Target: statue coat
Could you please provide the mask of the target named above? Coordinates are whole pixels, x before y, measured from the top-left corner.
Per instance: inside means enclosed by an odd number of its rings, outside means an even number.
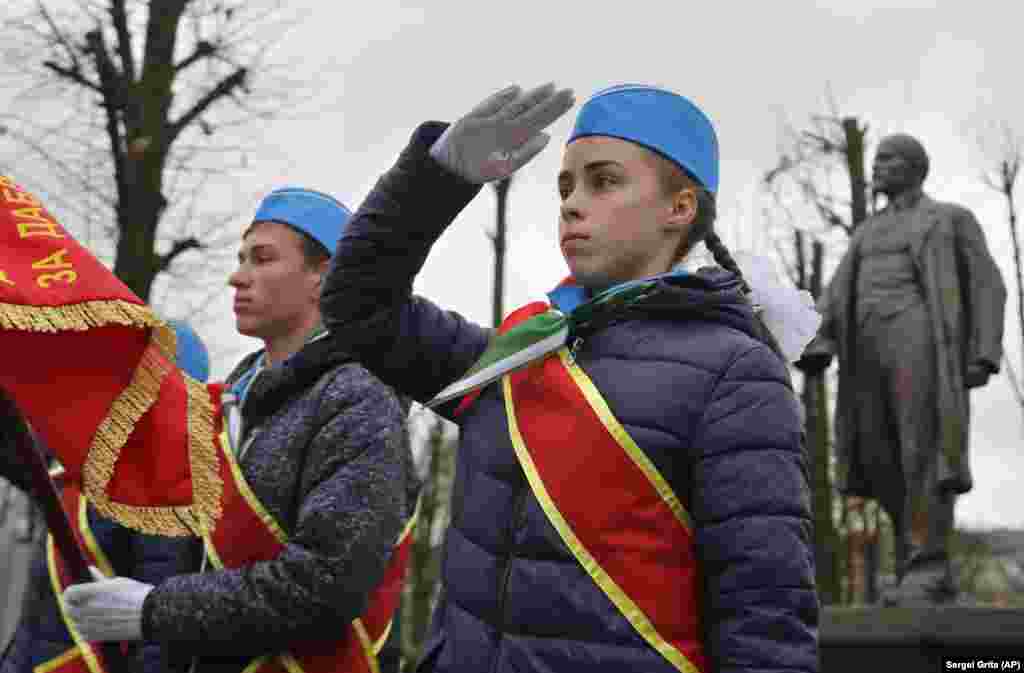
[[[964,383],[964,371],[969,364],[986,364],[996,372],[1001,361],[1006,289],[1000,273],[988,249],[983,232],[972,212],[958,205],[938,202],[923,194],[915,209],[907,216],[912,260],[928,312],[936,354],[937,473],[939,487],[960,494],[971,491],[973,481],[968,458],[969,392]],[[859,248],[870,219],[856,230],[849,247],[818,305],[824,317],[817,340],[807,350],[826,350],[839,357],[839,385],[835,429],[840,491],[847,495],[878,498],[870,474],[864,474],[857,459],[863,447],[858,446],[859,424],[876,422],[880,419],[862,418],[855,398],[857,367],[856,289],[860,258]]]

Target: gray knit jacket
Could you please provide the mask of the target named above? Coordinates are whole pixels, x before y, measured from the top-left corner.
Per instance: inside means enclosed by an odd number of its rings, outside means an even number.
[[[299,641],[339,638],[349,622],[364,612],[370,590],[380,581],[394,543],[414,506],[416,487],[401,407],[395,394],[372,374],[331,345],[329,338],[310,342],[287,362],[265,370],[254,379],[241,412],[247,439],[252,432],[252,440],[241,461],[242,473],[256,496],[286,532],[290,542],[278,558],[236,569],[181,575],[162,582],[145,599],[142,626],[146,639],[161,642],[180,661],[181,656],[200,657],[197,672],[240,670],[238,664],[253,657],[281,652]],[[231,384],[255,362],[258,352],[243,360],[228,379]]]

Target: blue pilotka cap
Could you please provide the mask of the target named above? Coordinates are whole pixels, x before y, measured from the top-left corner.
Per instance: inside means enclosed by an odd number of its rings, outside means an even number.
[[[336,199],[324,193],[297,187],[283,187],[275,190],[263,199],[252,221],[275,221],[287,224],[309,235],[324,246],[329,253],[333,255],[344,227],[353,214]]]
[[[210,373],[210,362],[207,349],[203,341],[189,324],[180,320],[169,320],[168,324],[175,332],[177,345],[176,352],[176,362],[178,367],[194,379],[200,382],[206,382]]]
[[[689,100],[668,90],[637,84],[622,84],[599,91],[586,101],[579,111],[576,122],[567,144],[581,137],[598,135],[619,138],[639,144],[662,155],[680,166],[710,192],[717,193],[719,182],[719,154],[717,137],[711,122],[703,112]]]

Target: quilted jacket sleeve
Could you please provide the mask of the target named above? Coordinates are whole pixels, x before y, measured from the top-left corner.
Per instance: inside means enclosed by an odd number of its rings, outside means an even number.
[[[422,403],[463,374],[485,349],[490,331],[411,293],[414,279],[422,267],[433,244],[481,188],[447,171],[429,155],[429,149],[447,125],[430,121],[419,128],[393,168],[381,178],[345,228],[325,282],[320,304],[324,323],[341,348],[352,353],[381,380]]]
[[[815,586],[810,497],[798,402],[791,390],[783,363],[764,345],[758,345],[736,356],[718,380],[695,434],[694,447],[699,451],[691,506],[695,520],[697,553],[705,579],[704,607],[708,656],[716,673],[814,672],[818,670],[817,624],[819,608]]]
[[[145,599],[143,617],[144,636],[180,652],[204,656],[254,656],[281,651],[297,641],[337,639],[343,627],[365,611],[371,590],[379,583],[407,513],[402,432],[404,419],[396,396],[358,364],[343,365],[322,396],[320,420],[306,451],[301,500],[290,539],[276,558],[235,569],[172,577],[157,586]]]
[[[197,541],[192,538],[171,538],[126,531],[130,547],[129,560],[132,564],[126,575],[141,582],[156,585],[171,577],[189,572],[192,568],[197,567],[200,555]],[[136,655],[135,667],[141,673],[166,673],[177,670],[186,670],[191,658],[187,656],[180,656],[156,642],[141,642]]]

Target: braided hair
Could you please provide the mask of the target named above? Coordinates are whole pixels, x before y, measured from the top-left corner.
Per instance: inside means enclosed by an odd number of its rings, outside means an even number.
[[[657,155],[662,164],[661,174],[663,186],[669,194],[688,188],[695,190],[697,198],[697,213],[687,234],[681,242],[675,258],[681,259],[698,243],[703,241],[717,264],[737,277],[743,294],[747,301],[751,301],[751,288],[731,253],[714,228],[717,212],[716,195],[705,188],[696,178],[676,164],[661,156]],[[777,341],[762,320],[756,305],[754,314],[758,335],[781,359],[786,360]]]

